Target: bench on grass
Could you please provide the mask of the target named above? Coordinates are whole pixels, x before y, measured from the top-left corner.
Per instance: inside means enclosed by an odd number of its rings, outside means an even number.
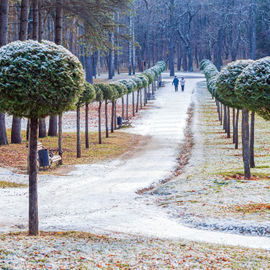
[[[38,159],[39,167],[46,168],[50,168],[54,163],[58,163],[59,164],[62,159],[63,158],[59,155],[55,155],[50,151],[43,146],[41,142],[38,142],[37,146],[38,154]],[[28,145],[27,146],[28,148]]]

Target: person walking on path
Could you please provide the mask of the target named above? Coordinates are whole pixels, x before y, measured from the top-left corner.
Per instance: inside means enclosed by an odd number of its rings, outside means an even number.
[[[185,77],[182,77],[180,82],[182,90],[183,93],[185,89],[185,84],[186,82],[184,78]]]
[[[178,92],[179,80],[177,77],[176,75],[172,83],[175,87],[175,92]]]

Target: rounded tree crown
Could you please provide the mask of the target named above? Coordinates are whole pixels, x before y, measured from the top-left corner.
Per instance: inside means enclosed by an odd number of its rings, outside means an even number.
[[[115,93],[114,100],[122,97],[125,93],[124,89],[123,84],[117,83],[119,82],[117,82],[111,83],[111,86],[113,86],[115,91],[116,91]]]
[[[0,49],[0,110],[19,117],[36,118],[43,118],[49,115],[56,115],[69,109],[73,104],[77,102],[80,95],[84,88],[85,76],[83,68],[77,57],[76,57],[63,47],[48,41],[40,42],[29,40],[27,41],[19,41],[13,42],[5,46]]]
[[[254,61],[250,60],[239,60],[231,63],[226,66],[219,74],[216,80],[216,90],[218,95],[221,99],[226,101],[230,107],[233,107],[238,109],[242,109],[243,105],[238,98],[235,93],[235,84],[238,77],[246,67],[250,65]]]
[[[149,84],[149,80],[147,76],[142,74],[137,75],[138,78],[140,78],[143,84],[143,87],[146,88]]]
[[[235,85],[235,92],[237,96],[243,105],[249,110],[258,112],[261,116],[270,121],[270,57],[265,57],[254,62],[245,68],[238,78]]]
[[[102,93],[104,101],[105,100],[111,100],[114,94],[114,90],[110,84],[106,83],[97,83],[96,82],[95,87],[99,88],[99,89]]]
[[[103,102],[104,98],[103,96],[103,92],[101,90],[98,86],[94,84],[95,94],[96,98],[94,99],[98,102]]]
[[[147,70],[143,72],[143,76],[144,75],[148,78],[149,84],[152,84],[153,83],[155,74],[152,74],[154,73],[150,70]]]
[[[133,76],[135,77],[132,77],[132,79],[136,84],[136,90],[139,90],[143,88],[143,83],[141,79],[137,76]]]
[[[128,93],[131,93],[136,90],[137,85],[136,84],[132,79],[129,79],[125,80],[121,80],[120,83],[124,84],[127,88],[128,89]]]
[[[85,104],[90,104],[96,97],[96,92],[94,86],[88,82],[85,81],[85,88],[80,97],[79,101],[77,105],[82,106]]]

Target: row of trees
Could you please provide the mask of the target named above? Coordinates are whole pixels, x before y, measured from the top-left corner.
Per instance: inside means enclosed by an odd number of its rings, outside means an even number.
[[[80,158],[80,107],[85,104],[86,108],[94,100],[99,102],[99,122],[100,144],[101,142],[101,134],[100,107],[104,100],[106,108],[109,100],[113,103],[112,110],[112,132],[114,128],[115,111],[117,100],[126,94],[128,99],[128,94],[145,89],[151,84],[153,85],[166,66],[165,62],[159,62],[152,68],[139,75],[128,80],[124,80],[108,84],[102,83],[92,85],[85,80],[85,73],[82,65],[78,58],[76,57],[63,47],[48,41],[41,42],[29,40],[30,41],[19,41],[10,43],[0,49],[0,109],[3,113],[7,113],[19,118],[24,117],[28,118],[30,123],[29,142],[29,226],[29,231],[30,235],[37,235],[39,231],[38,220],[37,166],[37,151],[38,129],[39,121],[48,116],[59,115],[75,106],[77,107],[78,117],[78,145],[77,154]],[[59,132],[59,152],[62,153],[62,132]],[[107,109],[106,112],[106,135],[109,136],[108,132]],[[88,133],[86,133],[86,143],[89,147]],[[86,121],[86,129],[88,126],[88,121]],[[147,96],[145,96],[145,102],[147,102]]]
[[[242,148],[245,176],[249,180],[251,176],[250,169],[255,167],[254,152],[255,124],[255,112],[267,120],[270,120],[270,109],[269,111],[270,100],[269,96],[270,86],[269,82],[270,78],[270,58],[266,57],[256,61],[250,60],[240,60],[230,63],[219,72],[214,64],[209,60],[203,60],[201,63],[201,68],[204,72],[206,77],[208,90],[209,90],[212,96],[216,98],[219,118],[223,122],[223,126],[229,139],[230,135],[230,125],[231,121],[230,112],[230,108],[233,108],[233,141],[238,149],[238,125],[239,111],[242,110]],[[251,122],[249,126],[249,119],[251,113]],[[222,110],[223,112],[224,117],[222,117]]]
[[[156,65],[140,74],[131,78],[107,83],[96,83],[92,85],[86,82],[85,86],[85,90],[78,103],[77,104],[77,157],[80,158],[81,156],[80,127],[80,107],[85,106],[86,110],[85,131],[85,144],[86,148],[89,148],[88,123],[88,112],[89,104],[93,101],[98,102],[98,118],[99,144],[102,144],[101,127],[101,109],[103,103],[105,107],[105,125],[106,139],[109,135],[108,106],[109,101],[111,104],[111,133],[113,133],[117,126],[117,111],[118,101],[121,100],[122,112],[122,118],[128,121],[129,119],[129,95],[132,94],[132,115],[135,116],[135,114],[141,108],[148,103],[150,90],[153,94],[157,87],[161,74],[166,68],[166,63],[161,61],[155,64]],[[126,95],[126,105],[124,98]],[[151,85],[153,89],[149,89]],[[135,98],[136,91],[137,93]]]
[[[93,0],[23,0],[19,1],[13,0],[0,0],[0,47],[10,42],[18,40],[23,41],[29,39],[41,41],[43,39],[53,41],[57,44],[62,45],[69,49],[72,53],[78,56],[86,72],[86,78],[89,83],[93,83],[93,66],[97,67],[97,64],[93,65],[93,56],[98,51],[114,58],[113,50],[111,39],[112,34],[118,31],[118,40],[125,37],[120,35],[120,21],[117,15],[121,14],[129,9],[131,0],[116,0],[112,1],[106,0],[102,0],[97,2]],[[13,116],[11,143],[21,143],[21,119]],[[0,145],[7,144],[8,142],[6,134],[5,115],[0,112]],[[58,127],[57,122],[57,116],[51,116],[48,131],[48,136],[56,136]],[[47,136],[45,119],[41,120],[39,126],[39,134],[41,138]],[[61,119],[59,119],[61,126]]]
[[[77,128],[78,140],[77,156],[81,157],[80,138],[80,106],[86,105],[86,115],[88,119],[88,104],[94,100],[99,102],[99,138],[101,144],[101,117],[100,112],[101,104],[105,101],[106,125],[106,136],[109,137],[108,126],[107,109],[108,101],[112,101],[112,132],[114,130],[117,100],[126,94],[128,99],[129,93],[139,92],[152,84],[153,86],[159,76],[166,66],[165,62],[159,62],[152,68],[139,75],[128,80],[124,80],[112,83],[100,83],[92,85],[85,80],[85,73],[79,60],[67,50],[62,47],[48,41],[39,42],[30,40],[25,42],[19,41],[10,43],[0,49],[0,109],[3,113],[7,113],[19,118],[24,117],[28,118],[30,123],[29,142],[29,219],[29,232],[34,235],[38,234],[37,165],[37,148],[38,126],[40,121],[49,115],[60,115],[59,120],[63,112],[67,111],[76,106],[78,118]],[[86,118],[86,147],[89,148],[88,129],[88,121]],[[62,154],[62,132],[59,132],[59,153]],[[147,95],[145,95],[145,102],[147,102]],[[62,130],[61,125],[59,125],[59,130]]]

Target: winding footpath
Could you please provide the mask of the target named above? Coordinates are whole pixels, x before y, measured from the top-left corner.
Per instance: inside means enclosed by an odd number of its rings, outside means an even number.
[[[41,230],[75,230],[96,233],[124,233],[171,239],[182,238],[190,240],[230,245],[239,245],[246,247],[270,249],[270,238],[235,235],[226,233],[207,231],[189,228],[180,223],[180,221],[168,215],[165,210],[153,204],[151,199],[142,195],[138,195],[136,191],[147,187],[169,176],[172,171],[176,168],[180,145],[183,141],[188,109],[196,92],[196,84],[204,79],[201,74],[192,74],[186,76],[187,86],[184,93],[180,92],[176,93],[171,85],[171,79],[165,75],[166,87],[158,89],[157,98],[152,104],[149,109],[142,112],[140,117],[133,122],[134,127],[125,131],[145,136],[145,142],[140,145],[135,153],[130,154],[127,159],[123,157],[112,161],[89,165],[76,166],[76,170],[66,176],[41,176],[39,183],[39,206],[40,226]],[[0,190],[0,232],[22,229],[26,229],[27,225],[28,203],[28,189],[7,190]]]

